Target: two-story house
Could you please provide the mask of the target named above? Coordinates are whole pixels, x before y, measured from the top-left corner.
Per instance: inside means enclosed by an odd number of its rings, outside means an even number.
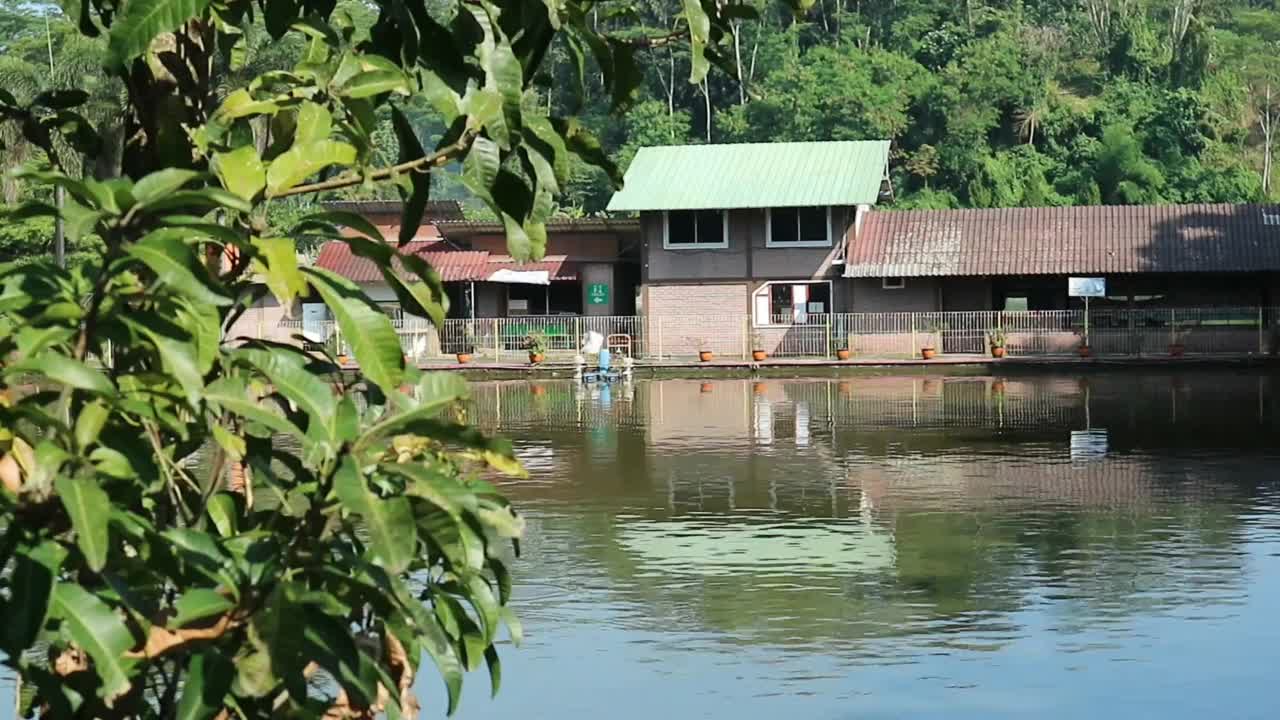
[[[856,233],[863,217],[887,190],[889,141],[844,141],[642,147],[626,172],[623,189],[613,196],[608,209],[616,213],[639,213],[641,237],[641,289],[638,306],[647,317],[663,318],[661,328],[672,351],[685,351],[699,342],[719,352],[738,352],[744,343],[778,345],[786,333],[833,312],[847,312],[854,302],[841,279],[847,237]],[[660,341],[657,324],[651,330],[650,342]],[[710,347],[712,335],[725,347]]]

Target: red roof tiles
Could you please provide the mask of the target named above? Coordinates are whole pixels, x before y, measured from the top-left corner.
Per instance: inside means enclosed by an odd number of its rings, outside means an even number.
[[[1197,205],[1030,208],[964,210],[872,211],[866,216],[859,236],[850,243],[845,272],[846,277],[986,276],[1001,275],[1141,273],[1146,272],[1239,272],[1280,270],[1280,206],[1205,204]]]
[[[523,271],[546,271],[551,281],[568,281],[577,279],[577,266],[567,261],[564,255],[545,256],[541,261],[520,263],[505,255],[493,255],[486,251],[450,250],[445,243],[415,241],[406,244],[397,252],[415,255],[427,261],[440,275],[443,282],[486,281],[496,272],[502,270]],[[346,242],[332,241],[322,245],[315,266],[332,271],[356,283],[369,284],[383,283],[383,277],[374,264],[369,260],[353,255]]]

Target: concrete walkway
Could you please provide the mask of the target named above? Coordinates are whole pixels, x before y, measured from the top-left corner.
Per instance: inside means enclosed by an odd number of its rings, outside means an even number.
[[[908,367],[917,368],[970,366],[992,368],[1077,368],[1127,366],[1142,367],[1157,366],[1238,365],[1280,365],[1280,356],[1251,353],[1238,354],[1188,354],[1178,358],[1165,355],[1106,355],[1083,358],[1076,355],[1034,355],[996,359],[984,354],[943,354],[932,359],[855,357],[843,362],[832,358],[772,358],[759,362],[730,359],[700,362],[695,359],[639,360],[633,365],[637,374],[665,371],[725,371],[780,370]],[[574,372],[574,364],[563,362],[545,362],[539,365],[532,365],[526,362],[473,362],[464,364],[446,361],[426,361],[418,364],[421,369],[561,375]]]

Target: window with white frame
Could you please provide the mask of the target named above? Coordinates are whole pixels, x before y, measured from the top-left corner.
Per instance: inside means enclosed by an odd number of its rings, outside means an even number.
[[[664,249],[711,249],[728,247],[728,225],[727,212],[720,210],[674,210],[664,212]]]
[[[828,247],[832,245],[830,214],[830,207],[793,207],[767,209],[766,247]]]
[[[815,316],[821,316],[832,312],[832,287],[829,281],[812,282],[776,282],[768,283],[755,291],[753,298],[753,318],[756,326],[806,324],[816,320]]]

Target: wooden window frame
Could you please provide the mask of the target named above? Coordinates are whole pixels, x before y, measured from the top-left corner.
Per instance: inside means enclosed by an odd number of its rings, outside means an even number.
[[[704,209],[700,210],[687,210],[663,211],[663,250],[705,250],[728,249],[729,245],[729,214],[727,210]],[[698,241],[696,236],[697,228],[696,215],[694,220],[695,243],[678,243],[674,244],[670,243],[669,214],[673,212],[689,212],[696,213],[709,211],[718,212],[721,216],[722,233],[721,240],[717,243],[707,243]]]
[[[829,248],[833,246],[832,218],[831,206],[824,206],[825,216],[826,239],[822,241],[788,241],[774,242],[772,235],[772,220],[773,208],[766,208],[765,226],[766,230],[766,248],[774,249],[797,248]],[[797,211],[797,237],[799,237],[800,223],[799,210],[807,208],[798,207],[778,208]]]

